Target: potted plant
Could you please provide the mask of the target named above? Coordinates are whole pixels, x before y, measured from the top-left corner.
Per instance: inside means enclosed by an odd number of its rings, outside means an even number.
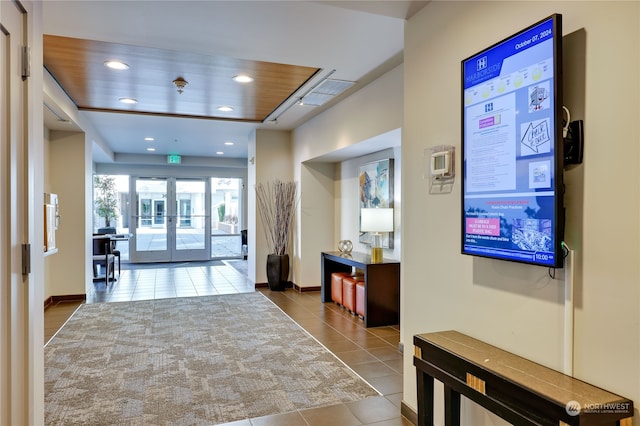
[[[113,176],[96,175],[94,178],[94,185],[96,213],[99,217],[103,217],[105,222],[105,226],[98,229],[98,233],[109,234],[115,234],[116,230],[115,227],[111,226],[111,220],[118,218],[118,204],[116,184]]]
[[[292,229],[292,225],[298,200],[296,182],[275,180],[271,183],[264,184],[260,183],[255,186],[258,211],[266,238],[269,253],[267,259],[267,278],[270,290],[283,291],[289,282],[289,256],[286,252]]]
[[[226,206],[224,202],[222,203],[220,203],[217,208],[219,222],[224,222],[225,216]]]

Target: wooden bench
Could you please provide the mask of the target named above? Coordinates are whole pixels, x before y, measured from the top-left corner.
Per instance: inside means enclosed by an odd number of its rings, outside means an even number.
[[[515,425],[630,425],[633,414],[633,401],[561,373],[455,331],[439,332],[415,335],[414,340],[415,353],[414,360],[417,375],[418,421],[419,426],[433,425],[433,414],[434,378],[444,383],[445,425],[460,425],[460,394],[465,396],[502,418]]]

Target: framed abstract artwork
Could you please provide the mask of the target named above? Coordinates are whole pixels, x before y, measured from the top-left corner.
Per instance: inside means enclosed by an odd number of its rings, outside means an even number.
[[[361,165],[359,169],[359,211],[364,208],[393,208],[393,159],[383,159]],[[393,232],[383,233],[383,248],[393,248]],[[370,244],[371,240],[371,236],[369,232],[360,232],[359,237],[360,242],[366,244]]]

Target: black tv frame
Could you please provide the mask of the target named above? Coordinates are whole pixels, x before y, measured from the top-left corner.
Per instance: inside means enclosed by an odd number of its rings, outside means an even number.
[[[562,14],[553,14],[476,53],[461,61],[461,132],[462,178],[461,203],[461,254],[470,255],[555,268],[563,267],[564,257],[563,243],[565,224],[564,201],[564,181],[563,177],[564,161],[562,126],[563,128],[562,71]],[[473,249],[467,240],[467,198],[468,176],[466,119],[465,90],[465,64],[482,57],[487,53],[500,46],[513,41],[548,21],[551,21],[553,41],[553,82],[551,90],[553,91],[553,112],[548,116],[553,117],[552,144],[550,151],[553,155],[552,168],[553,213],[551,234],[553,239],[551,243],[553,260],[545,259],[547,252],[541,252],[518,250],[525,257],[519,258],[508,257],[501,254],[512,250],[498,247],[493,254],[491,247],[475,246],[481,248]],[[517,145],[521,134],[520,127],[516,119],[515,124],[515,138],[513,142]],[[516,168],[519,161],[524,161],[520,155],[516,145]],[[499,195],[503,196],[509,192],[494,191]],[[513,224],[506,224],[509,230],[513,229]],[[495,96],[488,99],[497,99],[501,96]],[[511,230],[508,236],[511,243]],[[526,254],[531,254],[532,258],[528,258]],[[503,238],[502,230],[499,237]]]

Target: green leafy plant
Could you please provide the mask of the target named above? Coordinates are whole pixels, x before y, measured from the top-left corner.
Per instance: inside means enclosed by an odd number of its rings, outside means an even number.
[[[95,211],[98,216],[104,218],[106,227],[111,227],[111,221],[119,216],[118,209],[118,195],[116,187],[115,178],[111,176],[101,175],[96,175],[94,178]]]
[[[225,215],[226,207],[225,203],[220,203],[217,208],[219,222],[224,222],[225,218]]]

